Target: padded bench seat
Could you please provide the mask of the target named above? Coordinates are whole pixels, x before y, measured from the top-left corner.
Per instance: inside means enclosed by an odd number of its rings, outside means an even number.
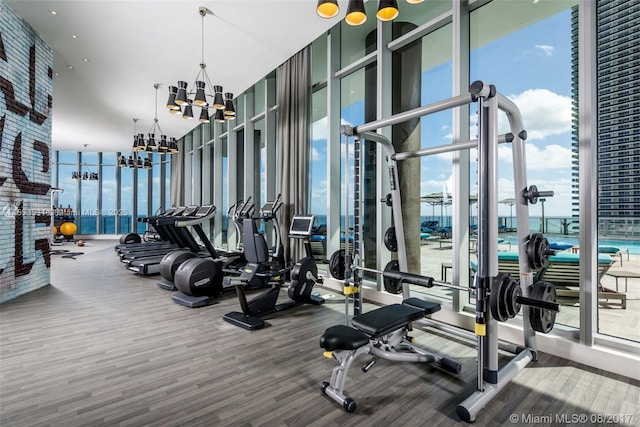
[[[372,337],[379,337],[387,334],[402,327],[407,324],[424,317],[425,311],[418,308],[400,304],[391,304],[393,305],[384,306],[361,315],[355,316],[352,320],[353,326]]]
[[[420,319],[426,315],[434,313],[441,309],[440,304],[426,301],[416,298],[409,298],[401,304],[395,304],[381,307],[361,315],[355,316],[352,320],[353,327],[338,325],[328,328],[320,339],[320,346],[328,351],[341,350],[355,350],[367,344],[370,340],[387,334],[407,325],[412,322]]]

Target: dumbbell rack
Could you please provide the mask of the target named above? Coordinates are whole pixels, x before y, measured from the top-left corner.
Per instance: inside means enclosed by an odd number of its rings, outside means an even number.
[[[398,181],[397,162],[405,159],[474,148],[478,148],[478,272],[476,276],[474,293],[476,301],[475,335],[477,342],[477,390],[459,405],[456,412],[463,421],[471,422],[475,420],[477,413],[530,362],[537,359],[535,332],[531,325],[528,305],[523,305],[523,336],[524,347],[514,347],[514,358],[500,369],[498,363],[498,323],[492,319],[489,309],[489,297],[492,281],[498,276],[497,217],[497,148],[499,143],[508,142],[512,143],[516,208],[521,296],[527,300],[533,283],[533,273],[527,259],[529,203],[534,203],[538,195],[553,195],[549,193],[538,192],[534,185],[527,190],[526,179],[526,165],[524,141],[527,137],[519,110],[514,103],[496,91],[494,87],[477,80],[471,85],[468,93],[355,127],[343,125],[340,132],[346,136],[348,148],[349,138],[354,137],[357,155],[355,159],[354,230],[354,255],[359,253],[361,226],[361,171],[360,152],[365,141],[369,141],[379,144],[385,151],[388,163],[393,217],[397,241],[397,254],[399,271],[408,273],[406,248],[404,238],[401,197]],[[466,105],[477,102],[478,112],[478,139],[408,152],[396,153],[392,144],[384,135],[373,132],[378,129],[430,114]],[[506,113],[511,130],[509,134],[497,135],[497,118],[499,109]],[[410,298],[409,285],[405,282],[402,286],[403,299]],[[345,286],[351,275],[350,261],[347,256]],[[361,272],[353,274],[354,281],[360,286]]]

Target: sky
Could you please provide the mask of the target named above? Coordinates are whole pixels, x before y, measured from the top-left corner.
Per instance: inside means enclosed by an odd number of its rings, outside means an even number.
[[[498,91],[516,103],[521,112],[528,135],[526,147],[527,183],[536,185],[540,190],[552,190],[556,195],[545,202],[545,216],[571,217],[571,38],[570,9],[563,12],[523,28],[502,38],[493,41],[473,51],[470,58],[470,81],[481,80],[495,85]],[[312,191],[312,213],[326,215],[325,197],[326,191],[326,117],[314,123],[312,151]],[[421,158],[421,195],[452,189],[451,154],[444,154]],[[451,97],[451,63],[448,62],[422,73],[422,105]],[[451,143],[451,111],[446,111],[421,118],[422,147]],[[511,152],[509,144],[502,144],[499,148],[498,182],[499,200],[515,197]],[[342,121],[356,125],[362,124],[364,101],[342,108]],[[476,152],[471,151],[472,194],[476,187],[475,166]],[[499,133],[507,132],[506,117],[502,112],[499,121]],[[470,136],[475,137],[475,112],[472,107],[470,122]],[[540,203],[530,206],[530,216],[541,216]],[[509,216],[510,206],[500,204],[499,211],[500,216]],[[432,215],[432,207],[424,204],[421,215]]]

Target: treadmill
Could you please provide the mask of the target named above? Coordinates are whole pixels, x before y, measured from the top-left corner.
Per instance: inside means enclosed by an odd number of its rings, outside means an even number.
[[[214,205],[206,205],[197,209],[192,215],[179,217],[170,224],[163,224],[172,229],[174,233],[183,237],[189,241],[188,249],[195,253],[203,252],[203,248],[197,243],[186,227],[193,226],[200,238],[206,237],[202,240],[205,246],[211,245],[202,229],[201,224],[212,219],[215,215],[216,209]],[[160,273],[160,263],[166,254],[172,251],[170,250],[152,257],[131,260],[129,264],[128,269],[138,274],[145,275],[152,275]],[[206,247],[208,253],[210,247]]]
[[[177,212],[173,215],[166,217],[155,217],[151,223],[164,234],[167,235],[169,243],[160,244],[152,246],[144,246],[121,252],[120,257],[121,261],[128,264],[134,260],[139,260],[145,258],[157,257],[159,255],[164,254],[179,248],[187,248],[197,251],[199,247],[191,235],[183,230],[181,231],[176,231],[174,226],[175,222],[181,218],[190,217],[199,209],[199,206],[189,206],[181,212]]]
[[[114,249],[118,255],[125,253],[155,248],[157,247],[168,246],[176,243],[172,241],[171,236],[167,234],[165,230],[161,229],[156,231],[162,239],[162,241],[146,242],[122,244],[116,245]],[[150,217],[138,218],[138,221],[151,223],[156,219],[162,217],[176,216],[182,214],[186,207],[173,207],[159,214]]]

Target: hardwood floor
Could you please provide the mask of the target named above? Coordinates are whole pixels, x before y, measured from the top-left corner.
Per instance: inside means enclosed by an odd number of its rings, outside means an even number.
[[[438,333],[414,332],[417,342],[463,363],[463,373],[456,378],[430,366],[379,361],[366,375],[359,368],[367,359],[361,358],[351,370],[345,389],[358,403],[356,414],[348,414],[319,391],[319,382],[329,381],[336,361],[324,358],[317,340],[327,327],[343,322],[342,304],[298,307],[268,318],[269,327],[259,331],[245,331],[222,321],[222,314],[239,308],[233,292],[205,308],[191,309],[172,303],[169,293],[155,286],[156,278],[137,277],[124,269],[113,252],[113,242],[96,241],[75,259],[52,258],[52,285],[0,305],[0,426],[96,426],[100,425],[147,426],[410,426],[459,424],[454,408],[475,389],[475,349],[463,340]],[[551,416],[545,424],[564,425],[556,420],[556,414],[628,414],[620,425],[640,425],[640,382],[582,366],[542,353],[539,361],[522,371],[478,416],[477,425],[526,425],[527,416]],[[517,414],[519,423],[509,421]]]

